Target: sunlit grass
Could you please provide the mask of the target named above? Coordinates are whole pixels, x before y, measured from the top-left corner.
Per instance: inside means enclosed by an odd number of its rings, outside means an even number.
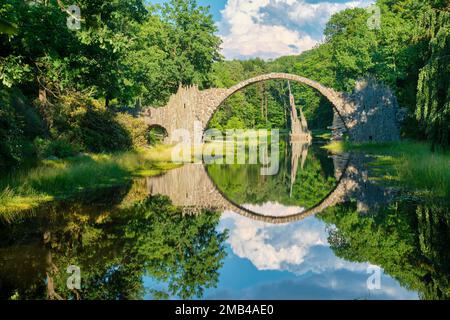
[[[332,137],[332,135],[330,131],[328,130],[312,130],[312,134],[314,138],[317,138],[325,140],[330,140]]]
[[[334,154],[338,154],[346,151],[345,146],[346,148],[346,144],[342,142],[338,141],[333,141],[328,144],[322,147],[322,148],[327,150]]]
[[[20,174],[15,174],[0,181],[0,215],[4,218],[15,212],[32,209],[46,202],[54,200],[65,199],[81,193],[114,186],[120,186],[136,176],[143,177],[154,176],[179,165],[170,163],[170,147],[164,146],[160,146],[150,149],[144,149],[117,154],[93,154],[62,160],[44,160],[36,167]]]
[[[373,155],[376,159],[370,164],[380,173],[384,173],[383,179],[400,183],[415,191],[422,193],[430,192],[435,196],[447,198],[450,197],[450,151],[440,151],[432,152],[430,146],[425,143],[410,141],[401,141],[403,142],[385,143],[370,143],[354,144],[346,142],[333,142],[323,147],[333,153],[339,153],[347,151],[362,152]]]

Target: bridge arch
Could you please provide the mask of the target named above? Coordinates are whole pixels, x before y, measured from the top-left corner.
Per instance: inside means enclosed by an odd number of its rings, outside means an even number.
[[[269,80],[288,80],[306,85],[316,90],[330,101],[335,111],[336,118],[339,118],[339,130],[346,131],[355,124],[349,116],[354,112],[355,105],[348,102],[345,95],[328,88],[317,82],[301,76],[283,73],[270,73],[251,78],[241,82],[229,88],[213,88],[200,91],[197,85],[185,87],[180,85],[177,93],[171,96],[166,106],[158,108],[145,108],[141,115],[148,125],[152,125],[157,124],[167,129],[169,136],[165,141],[169,143],[173,142],[173,133],[179,129],[187,129],[191,136],[191,142],[200,143],[202,139],[195,134],[194,125],[197,122],[201,123],[201,128],[204,132],[208,126],[213,116],[224,101],[235,93],[253,84]]]
[[[187,130],[193,143],[201,143],[201,133],[197,135],[194,127],[197,123],[201,123],[201,129],[205,130],[214,114],[225,100],[238,91],[252,84],[268,80],[288,80],[304,84],[318,91],[332,104],[334,110],[333,131],[338,138],[343,132],[347,132],[350,140],[357,142],[362,142],[371,140],[380,142],[389,141],[398,141],[400,137],[399,122],[401,114],[395,95],[389,87],[379,83],[374,79],[362,79],[356,83],[353,93],[349,94],[338,92],[306,77],[283,73],[269,73],[246,80],[229,88],[215,88],[200,90],[196,85],[184,87],[180,85],[177,93],[171,96],[166,106],[159,108],[144,108],[140,115],[148,125],[158,124],[167,129],[169,136],[165,141],[169,143],[178,142],[173,140],[173,133],[180,129]]]
[[[223,102],[234,94],[242,90],[251,85],[271,80],[286,80],[295,82],[306,85],[314,89],[324,96],[333,106],[334,110],[341,120],[346,130],[349,130],[345,120],[345,115],[349,113],[350,111],[342,95],[334,90],[324,86],[318,82],[302,76],[285,73],[270,73],[257,76],[243,81],[225,90],[213,104],[209,108],[206,121],[203,128],[206,129],[215,113],[223,103]],[[217,90],[216,88],[211,90]]]
[[[163,126],[155,123],[156,124],[151,124],[147,126],[146,130],[146,134],[147,142],[151,145],[165,140],[169,135],[169,133],[167,129]]]

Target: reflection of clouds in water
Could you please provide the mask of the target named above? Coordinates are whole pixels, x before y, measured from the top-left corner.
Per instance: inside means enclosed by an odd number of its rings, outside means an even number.
[[[276,216],[283,216],[296,214],[305,211],[305,207],[293,206],[286,206],[276,202],[270,201],[260,205],[258,204],[244,204],[241,206],[253,212],[265,215]]]
[[[418,299],[417,292],[411,292],[399,286],[397,282],[388,276],[382,275],[382,287],[378,290],[373,290],[369,291],[366,286],[367,273],[361,271],[357,272],[342,269],[333,271],[323,274],[310,274],[300,277],[271,281],[240,289],[224,288],[211,293],[206,299],[229,299],[238,296],[242,299],[345,299]]]
[[[234,254],[241,258],[248,258],[258,270],[280,270],[289,271],[299,275],[309,272],[321,272],[332,269],[362,270],[366,271],[368,263],[352,263],[336,257],[329,247],[325,223],[313,217],[295,223],[279,225],[274,225],[252,220],[228,211],[221,218],[220,229],[230,229],[228,242]]]
[[[208,294],[207,299],[270,299],[418,299],[418,294],[403,288],[393,278],[381,272],[381,289],[368,291],[367,280],[370,275],[367,271],[368,263],[355,263],[349,262],[335,256],[327,241],[326,224],[313,216],[294,223],[281,225],[274,225],[252,220],[229,211],[222,215],[219,229],[229,229],[229,237],[227,241],[234,255],[240,258],[249,260],[256,269],[253,273],[244,268],[242,276],[254,277],[255,272],[266,276],[250,285],[237,286],[233,285],[229,286],[224,282]],[[292,274],[286,278],[280,279],[273,278],[273,272],[260,270],[270,270],[287,271]],[[228,276],[236,277],[236,271],[232,271]]]

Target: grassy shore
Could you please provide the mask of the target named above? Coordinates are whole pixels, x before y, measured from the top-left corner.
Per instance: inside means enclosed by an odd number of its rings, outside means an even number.
[[[333,142],[325,146],[326,149],[334,153],[340,153],[349,151],[366,153],[374,156],[376,160],[372,164],[376,167],[379,172],[383,171],[383,179],[391,182],[395,182],[411,190],[420,194],[429,194],[433,196],[445,199],[449,199],[450,195],[450,151],[440,151],[432,152],[429,144],[412,141],[403,141],[392,143],[370,143],[354,144],[346,142]]]
[[[29,210],[49,201],[67,199],[84,192],[88,192],[104,188],[122,185],[134,177],[141,177],[158,175],[164,171],[179,166],[170,162],[171,154],[170,147],[164,146],[160,146],[152,148],[115,154],[88,154],[63,160],[42,160],[37,167],[18,174],[13,174],[0,180],[0,216],[7,219],[8,215],[12,215],[18,211]]]

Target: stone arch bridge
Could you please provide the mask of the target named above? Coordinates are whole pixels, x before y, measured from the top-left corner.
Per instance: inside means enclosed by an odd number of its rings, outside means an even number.
[[[213,115],[224,101],[233,94],[253,84],[270,80],[286,80],[303,84],[315,89],[331,102],[334,110],[333,130],[341,132],[347,132],[352,141],[365,141],[369,140],[382,141],[399,140],[399,130],[397,120],[397,114],[398,108],[395,97],[388,87],[379,84],[372,80],[363,80],[357,83],[354,93],[350,95],[338,92],[310,79],[297,75],[282,73],[271,73],[258,76],[241,82],[230,88],[213,88],[199,91],[198,86],[179,87],[178,92],[170,97],[168,104],[164,107],[158,108],[146,108],[141,114],[148,126],[159,126],[165,128],[168,134],[166,142],[174,143],[173,132],[178,129],[185,129],[189,131],[192,142],[200,143],[202,138],[194,136],[194,122],[200,122],[203,132],[206,128]]]
[[[182,207],[186,214],[198,214],[205,209],[217,211],[230,211],[258,221],[275,224],[291,223],[319,213],[330,207],[343,202],[353,197],[357,199],[358,211],[367,212],[387,198],[386,192],[367,180],[367,175],[359,161],[348,154],[333,156],[335,171],[335,176],[338,182],[334,189],[321,201],[313,207],[293,215],[281,216],[271,216],[254,212],[228,199],[225,194],[218,190],[202,164],[189,163],[179,168],[169,171],[162,176],[147,178],[147,186],[149,194],[159,194],[168,196],[174,205]]]

